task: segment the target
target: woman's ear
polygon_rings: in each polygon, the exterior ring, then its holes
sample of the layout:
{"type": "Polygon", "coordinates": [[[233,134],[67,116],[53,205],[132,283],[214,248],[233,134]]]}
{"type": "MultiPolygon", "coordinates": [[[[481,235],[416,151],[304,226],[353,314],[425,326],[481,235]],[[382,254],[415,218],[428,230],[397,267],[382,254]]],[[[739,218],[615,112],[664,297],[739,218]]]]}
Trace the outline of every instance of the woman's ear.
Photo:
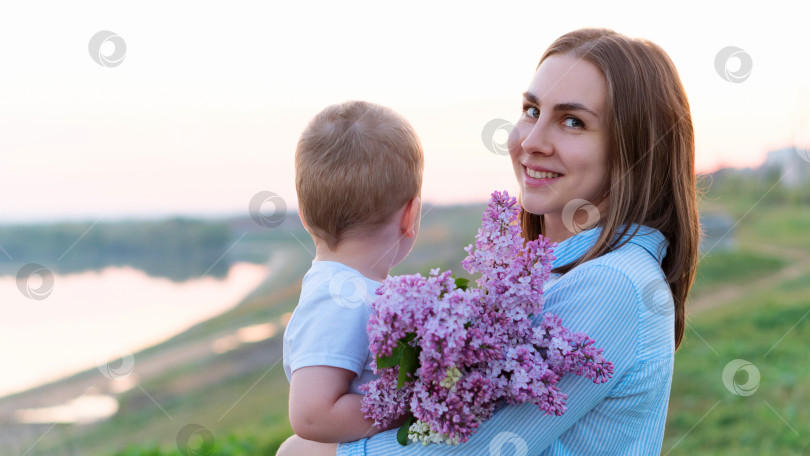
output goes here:
{"type": "Polygon", "coordinates": [[[406,205],[403,212],[400,223],[401,233],[408,238],[414,238],[418,231],[421,212],[421,200],[419,196],[416,196],[409,201],[406,205]]]}

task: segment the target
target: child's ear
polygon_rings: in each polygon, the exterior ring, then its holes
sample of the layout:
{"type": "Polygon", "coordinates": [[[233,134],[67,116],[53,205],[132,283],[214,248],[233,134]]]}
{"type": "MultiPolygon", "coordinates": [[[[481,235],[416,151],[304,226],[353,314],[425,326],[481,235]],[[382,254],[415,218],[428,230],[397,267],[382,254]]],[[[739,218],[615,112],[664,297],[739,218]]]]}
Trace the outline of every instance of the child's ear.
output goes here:
{"type": "Polygon", "coordinates": [[[415,238],[421,210],[421,200],[419,196],[416,196],[407,203],[401,219],[400,226],[402,234],[409,238],[415,238]]]}
{"type": "Polygon", "coordinates": [[[306,222],[302,214],[301,208],[299,206],[298,211],[299,218],[304,227],[307,232],[309,232],[306,222]]]}

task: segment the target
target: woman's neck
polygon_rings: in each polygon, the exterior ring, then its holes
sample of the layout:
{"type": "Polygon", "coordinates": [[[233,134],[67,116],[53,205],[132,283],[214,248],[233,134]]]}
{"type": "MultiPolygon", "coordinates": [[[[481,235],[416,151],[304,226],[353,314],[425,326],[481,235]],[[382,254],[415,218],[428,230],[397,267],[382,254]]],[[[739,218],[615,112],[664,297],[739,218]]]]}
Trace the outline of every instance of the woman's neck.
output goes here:
{"type": "Polygon", "coordinates": [[[571,215],[566,211],[555,213],[548,213],[543,215],[543,233],[544,237],[556,243],[560,243],[574,235],[597,226],[601,218],[602,214],[606,214],[607,201],[603,200],[599,205],[595,206],[591,204],[584,205],[578,208],[571,215]]]}

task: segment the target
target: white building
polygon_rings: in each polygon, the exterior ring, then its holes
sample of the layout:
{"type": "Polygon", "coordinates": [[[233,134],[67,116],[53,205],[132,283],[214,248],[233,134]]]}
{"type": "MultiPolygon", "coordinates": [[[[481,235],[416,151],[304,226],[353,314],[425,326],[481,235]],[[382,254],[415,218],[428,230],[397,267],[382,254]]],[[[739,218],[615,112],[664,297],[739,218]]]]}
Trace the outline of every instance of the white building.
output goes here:
{"type": "Polygon", "coordinates": [[[782,185],[787,188],[796,188],[807,183],[810,179],[810,150],[791,147],[768,152],[766,159],[759,169],[766,172],[773,170],[777,172],[782,185]]]}

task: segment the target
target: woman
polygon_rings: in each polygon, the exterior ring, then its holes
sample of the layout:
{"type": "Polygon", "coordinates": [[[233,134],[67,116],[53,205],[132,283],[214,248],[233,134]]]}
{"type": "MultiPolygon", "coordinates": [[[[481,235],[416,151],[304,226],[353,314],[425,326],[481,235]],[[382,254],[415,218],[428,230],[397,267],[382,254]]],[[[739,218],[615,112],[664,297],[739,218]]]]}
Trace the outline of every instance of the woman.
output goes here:
{"type": "Polygon", "coordinates": [[[682,341],[685,325],[685,301],[694,278],[700,234],[694,172],[694,138],[688,102],[675,67],[662,48],[646,40],[631,39],[606,29],[581,29],[557,39],[544,54],[523,98],[523,113],[509,139],[509,150],[521,192],[523,234],[529,240],[541,234],[559,243],[554,264],[557,279],[545,288],[545,309],[560,316],[566,327],[589,334],[604,350],[604,357],[614,363],[614,377],[600,386],[582,377],[568,375],[560,381],[561,390],[569,395],[564,416],[546,416],[532,404],[502,407],[467,443],[455,447],[442,445],[400,447],[392,430],[361,441],[340,445],[293,441],[285,448],[304,454],[354,455],[425,454],[501,455],[511,445],[515,455],[660,454],[672,376],[674,352],[682,341]]]}

